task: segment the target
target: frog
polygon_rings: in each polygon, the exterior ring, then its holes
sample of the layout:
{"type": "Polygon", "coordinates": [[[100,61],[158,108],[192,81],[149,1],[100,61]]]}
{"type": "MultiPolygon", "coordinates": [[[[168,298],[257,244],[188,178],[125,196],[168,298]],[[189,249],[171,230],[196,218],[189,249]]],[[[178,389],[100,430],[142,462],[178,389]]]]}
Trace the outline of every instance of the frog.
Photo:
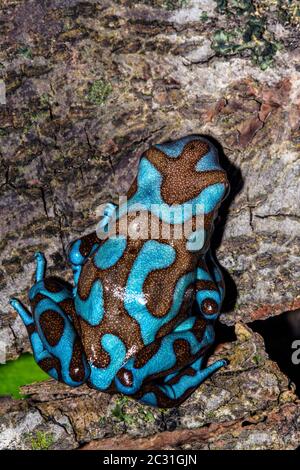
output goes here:
{"type": "Polygon", "coordinates": [[[229,191],[229,184],[226,172],[221,166],[217,148],[209,137],[195,134],[151,146],[140,156],[136,176],[127,193],[125,200],[118,204],[106,203],[100,222],[95,230],[72,242],[69,248],[68,259],[73,271],[73,285],[55,277],[46,275],[47,263],[43,252],[36,253],[35,281],[28,294],[30,309],[14,297],[9,303],[20,316],[27,329],[35,361],[52,378],[72,387],[86,385],[103,393],[124,395],[146,405],[162,408],[178,407],[210,376],[228,364],[227,358],[222,358],[210,363],[209,353],[215,340],[215,324],[220,315],[225,289],[222,271],[212,253],[210,242],[219,208],[229,191]],[[179,237],[177,229],[188,226],[187,230],[181,230],[179,237]],[[197,225],[198,215],[203,223],[197,225]]]}

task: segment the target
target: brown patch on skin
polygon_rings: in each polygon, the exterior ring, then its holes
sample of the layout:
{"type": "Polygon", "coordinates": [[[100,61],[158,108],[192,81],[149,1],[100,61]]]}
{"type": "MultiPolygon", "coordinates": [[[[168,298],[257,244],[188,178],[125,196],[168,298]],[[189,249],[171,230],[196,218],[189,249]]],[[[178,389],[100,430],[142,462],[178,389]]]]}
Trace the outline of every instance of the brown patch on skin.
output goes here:
{"type": "Polygon", "coordinates": [[[170,205],[175,204],[182,204],[189,201],[199,195],[203,189],[216,183],[222,183],[228,187],[228,182],[225,170],[213,170],[202,172],[196,171],[195,167],[197,163],[202,157],[208,153],[210,148],[208,144],[199,140],[195,140],[186,144],[182,152],[178,158],[168,157],[166,154],[154,147],[146,152],[146,156],[162,175],[163,179],[161,187],[161,195],[165,203],[170,205]]]}
{"type": "Polygon", "coordinates": [[[200,342],[201,342],[203,338],[204,333],[206,328],[207,323],[206,320],[199,316],[197,317],[192,329],[193,334],[195,335],[199,343],[200,342]]]}
{"type": "Polygon", "coordinates": [[[117,377],[122,384],[127,387],[131,387],[133,384],[133,375],[131,371],[126,369],[127,368],[121,368],[117,374],[117,377]]]}
{"type": "Polygon", "coordinates": [[[47,310],[41,314],[39,321],[41,328],[46,339],[50,346],[56,346],[60,340],[63,334],[65,324],[64,320],[60,314],[53,310],[47,310]]]}
{"type": "Polygon", "coordinates": [[[54,368],[57,372],[58,376],[58,380],[60,381],[62,380],[61,373],[61,365],[59,359],[58,359],[54,357],[48,358],[42,359],[42,360],[38,362],[39,367],[47,373],[52,369],[54,368]]]}
{"type": "MultiPolygon", "coordinates": [[[[175,259],[172,264],[168,267],[151,271],[147,277],[143,285],[143,291],[144,295],[147,300],[147,307],[153,316],[160,318],[164,317],[172,307],[174,290],[179,279],[184,275],[195,271],[197,264],[197,254],[186,251],[186,238],[173,238],[175,233],[171,229],[171,241],[159,238],[158,242],[170,245],[175,249],[175,259]]],[[[156,217],[152,216],[152,224],[157,227],[158,234],[163,234],[167,233],[168,224],[161,221],[156,217]]]]}
{"type": "Polygon", "coordinates": [[[187,315],[191,308],[195,297],[194,286],[192,283],[190,286],[188,286],[185,292],[180,310],[176,316],[166,324],[165,324],[157,331],[156,338],[162,337],[167,335],[171,331],[187,317],[187,315]]]}
{"type": "Polygon", "coordinates": [[[75,381],[76,382],[81,382],[84,380],[85,376],[85,370],[83,360],[83,349],[80,340],[77,338],[74,343],[73,349],[72,358],[70,363],[69,372],[71,379],[75,381]]]}
{"type": "Polygon", "coordinates": [[[216,285],[213,281],[203,280],[197,280],[196,285],[195,284],[196,291],[205,290],[210,290],[217,291],[217,289],[216,285]]]}
{"type": "Polygon", "coordinates": [[[59,301],[59,305],[66,315],[73,321],[74,327],[78,334],[80,334],[81,330],[80,322],[75,309],[74,300],[73,298],[67,298],[60,302],[59,301]]]}
{"type": "MultiPolygon", "coordinates": [[[[141,389],[141,390],[134,395],[134,398],[138,400],[147,393],[154,393],[156,397],[157,401],[157,406],[161,408],[169,408],[178,406],[182,403],[197,389],[199,385],[190,387],[186,391],[181,397],[177,399],[169,398],[159,387],[159,383],[146,383],[141,389]]],[[[161,385],[167,385],[171,386],[178,382],[182,377],[186,375],[190,376],[194,376],[196,372],[191,372],[191,367],[186,368],[181,371],[175,377],[165,384],[161,381],[161,385]]]]}
{"type": "Polygon", "coordinates": [[[94,244],[98,243],[99,245],[101,242],[101,241],[97,236],[96,232],[93,232],[85,236],[80,239],[81,243],[80,242],[79,249],[80,253],[83,257],[87,257],[89,254],[94,244]]]}
{"type": "Polygon", "coordinates": [[[138,187],[137,178],[135,178],[127,193],[127,198],[129,199],[136,194],[136,193],[138,189],[138,187]]]}
{"type": "Polygon", "coordinates": [[[191,350],[189,342],[183,339],[178,339],[174,341],[173,346],[174,351],[176,356],[176,366],[180,367],[181,364],[186,362],[187,361],[191,358],[191,350]]]}
{"type": "Polygon", "coordinates": [[[30,304],[33,311],[34,311],[34,310],[39,302],[43,299],[46,298],[43,294],[37,293],[39,294],[36,294],[34,298],[31,301],[30,299],[30,304]]]}
{"type": "MultiPolygon", "coordinates": [[[[102,337],[108,333],[115,335],[121,339],[126,347],[127,351],[131,350],[133,352],[126,358],[128,359],[144,347],[138,322],[129,315],[124,307],[124,303],[125,290],[129,274],[137,253],[143,245],[146,240],[129,240],[123,256],[117,264],[106,270],[100,270],[95,265],[93,259],[87,261],[83,267],[78,286],[78,294],[81,299],[86,300],[90,293],[93,284],[98,278],[101,282],[103,287],[103,293],[105,313],[99,326],[91,326],[83,319],[79,318],[82,334],[82,340],[88,361],[92,363],[97,367],[107,367],[110,361],[110,355],[102,348],[101,343],[102,337]]],[[[119,221],[117,224],[117,233],[121,234],[123,232],[118,229],[119,221]]]]}
{"type": "Polygon", "coordinates": [[[44,285],[47,290],[52,293],[57,293],[63,290],[64,286],[62,285],[60,280],[55,278],[56,277],[46,277],[48,278],[44,278],[44,285]]]}
{"type": "Polygon", "coordinates": [[[138,369],[144,367],[151,358],[157,353],[159,349],[161,344],[161,340],[157,340],[142,349],[136,356],[134,363],[134,367],[138,369]]]}
{"type": "MultiPolygon", "coordinates": [[[[202,250],[197,254],[187,251],[186,246],[186,238],[176,239],[172,239],[172,245],[176,253],[175,261],[167,268],[155,270],[149,273],[143,285],[143,291],[147,301],[147,307],[153,316],[160,318],[165,316],[171,308],[173,301],[173,295],[178,281],[181,277],[190,272],[195,272],[201,253],[205,251],[210,239],[210,234],[213,227],[213,212],[205,215],[204,222],[204,226],[207,235],[202,250]]],[[[153,216],[152,220],[159,225],[160,233],[164,233],[166,225],[153,216]]],[[[193,217],[192,226],[194,231],[195,216],[193,217]]],[[[211,285],[215,291],[216,287],[213,282],[211,285]]],[[[165,242],[170,244],[170,240],[165,242]]],[[[159,242],[165,241],[160,239],[159,242]]]]}
{"type": "Polygon", "coordinates": [[[36,331],[35,323],[32,323],[26,327],[29,337],[36,331]]]}
{"type": "Polygon", "coordinates": [[[183,374],[178,373],[177,375],[167,382],[167,385],[173,385],[177,384],[180,380],[182,376],[182,375],[189,376],[191,377],[196,375],[196,371],[191,367],[187,367],[187,369],[185,369],[183,374]]]}

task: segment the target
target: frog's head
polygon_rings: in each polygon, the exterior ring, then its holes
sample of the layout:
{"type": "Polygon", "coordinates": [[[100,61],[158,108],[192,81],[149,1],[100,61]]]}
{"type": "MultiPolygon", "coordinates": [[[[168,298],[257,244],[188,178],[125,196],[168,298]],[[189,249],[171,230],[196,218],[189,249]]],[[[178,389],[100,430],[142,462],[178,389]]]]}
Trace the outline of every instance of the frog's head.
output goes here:
{"type": "Polygon", "coordinates": [[[219,164],[217,148],[207,139],[197,135],[193,135],[174,141],[156,145],[145,152],[140,161],[137,178],[128,194],[129,198],[138,192],[142,203],[147,197],[152,203],[174,205],[189,203],[203,203],[205,211],[209,212],[217,207],[225,195],[228,185],[226,173],[219,164]]]}

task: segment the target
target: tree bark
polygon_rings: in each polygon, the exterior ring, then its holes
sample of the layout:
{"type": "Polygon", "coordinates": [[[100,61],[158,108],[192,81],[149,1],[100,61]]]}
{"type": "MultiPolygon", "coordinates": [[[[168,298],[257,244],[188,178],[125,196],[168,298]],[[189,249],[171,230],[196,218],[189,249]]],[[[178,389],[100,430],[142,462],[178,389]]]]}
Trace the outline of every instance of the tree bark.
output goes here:
{"type": "Polygon", "coordinates": [[[243,2],[196,0],[178,1],[80,0],[2,0],[0,12],[0,94],[4,86],[6,93],[0,97],[0,198],[1,216],[0,321],[1,341],[5,343],[7,359],[13,359],[30,348],[25,329],[8,304],[9,297],[16,296],[26,303],[34,269],[34,251],[44,251],[49,262],[49,273],[69,280],[71,273],[66,261],[67,246],[71,240],[91,230],[97,222],[99,205],[125,194],[135,175],[138,158],[150,145],[194,133],[209,135],[220,145],[222,162],[230,178],[231,194],[221,209],[212,244],[224,271],[227,290],[221,321],[231,332],[234,324],[245,332],[238,339],[222,345],[234,359],[234,364],[208,381],[178,410],[161,412],[122,402],[116,412],[116,400],[82,387],[78,392],[49,382],[25,388],[31,398],[21,401],[2,399],[0,423],[12,430],[12,441],[4,434],[0,446],[12,448],[30,447],[33,442],[22,438],[29,420],[30,433],[40,429],[54,435],[51,447],[76,448],[96,439],[90,446],[101,448],[118,441],[125,448],[132,445],[144,448],[184,448],[191,442],[192,448],[295,448],[299,443],[299,430],[294,426],[300,409],[295,393],[289,390],[288,380],[268,357],[260,337],[243,325],[300,308],[299,285],[299,156],[300,94],[299,17],[280,1],[273,9],[265,2],[243,2]]]}

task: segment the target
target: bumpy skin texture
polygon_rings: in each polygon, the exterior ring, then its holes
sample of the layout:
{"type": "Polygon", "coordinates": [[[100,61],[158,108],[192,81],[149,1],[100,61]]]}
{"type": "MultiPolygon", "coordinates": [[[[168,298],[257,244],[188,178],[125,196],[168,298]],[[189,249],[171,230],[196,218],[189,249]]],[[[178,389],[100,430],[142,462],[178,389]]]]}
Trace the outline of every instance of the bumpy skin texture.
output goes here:
{"type": "Polygon", "coordinates": [[[52,377],[74,387],[86,382],[90,387],[110,393],[122,393],[154,406],[167,407],[179,405],[212,373],[227,363],[224,359],[205,367],[205,356],[214,339],[214,323],[220,312],[224,291],[222,275],[210,253],[209,243],[217,210],[229,189],[226,174],[219,164],[217,151],[210,141],[200,136],[190,136],[176,141],[154,146],[141,157],[136,178],[127,195],[128,201],[118,207],[108,204],[102,222],[102,229],[75,241],[70,247],[69,258],[74,274],[74,288],[59,280],[45,276],[45,257],[37,252],[36,282],[29,292],[31,312],[15,299],[10,302],[21,316],[27,328],[35,358],[40,367],[52,377]],[[204,212],[204,230],[195,225],[199,211],[204,212]],[[189,220],[190,230],[185,230],[183,237],[178,237],[177,229],[189,220]],[[117,235],[113,234],[113,220],[117,235]],[[126,218],[130,228],[126,231],[126,218]],[[173,205],[171,214],[167,209],[173,205]],[[169,228],[171,236],[166,238],[169,228]]]}

